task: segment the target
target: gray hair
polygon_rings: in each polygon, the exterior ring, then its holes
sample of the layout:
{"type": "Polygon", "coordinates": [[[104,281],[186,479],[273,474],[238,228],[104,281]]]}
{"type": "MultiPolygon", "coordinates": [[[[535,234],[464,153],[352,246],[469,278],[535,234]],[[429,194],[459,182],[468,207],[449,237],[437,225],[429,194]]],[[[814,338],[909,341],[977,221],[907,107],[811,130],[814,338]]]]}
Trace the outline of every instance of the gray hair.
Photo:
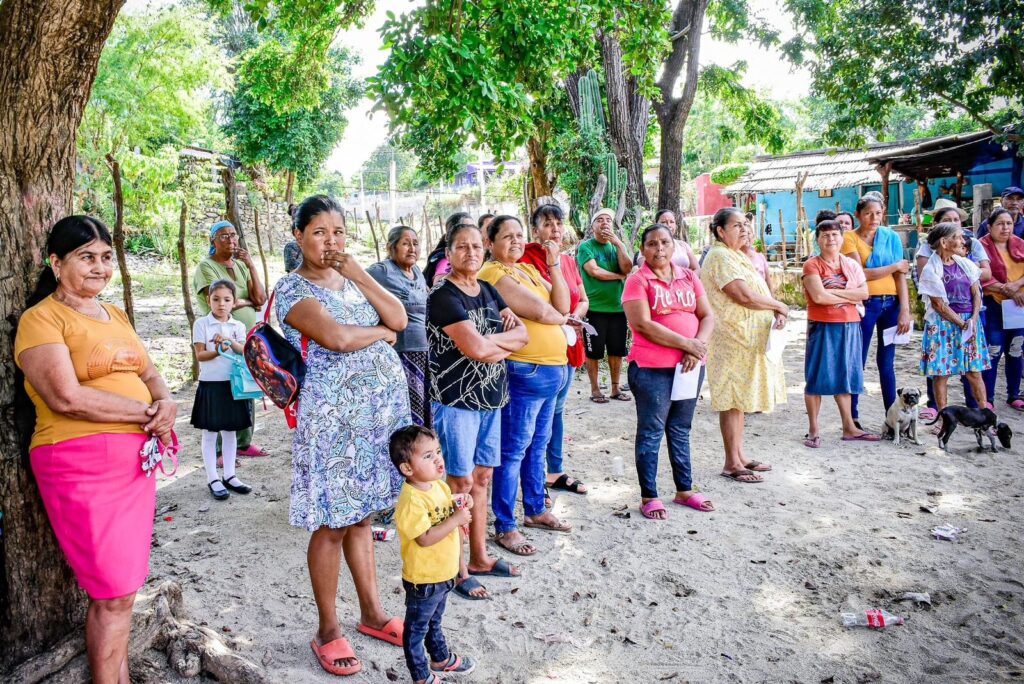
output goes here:
{"type": "Polygon", "coordinates": [[[415,236],[416,232],[411,226],[399,225],[392,228],[387,235],[386,248],[389,255],[392,253],[403,234],[407,231],[412,232],[415,236]]]}

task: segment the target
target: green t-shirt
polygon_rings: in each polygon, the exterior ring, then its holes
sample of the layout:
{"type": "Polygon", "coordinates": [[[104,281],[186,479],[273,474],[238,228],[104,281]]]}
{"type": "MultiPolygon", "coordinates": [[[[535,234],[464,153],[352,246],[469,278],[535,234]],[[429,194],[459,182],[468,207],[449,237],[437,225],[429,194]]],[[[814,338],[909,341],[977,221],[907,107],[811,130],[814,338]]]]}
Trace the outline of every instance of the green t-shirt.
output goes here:
{"type": "MultiPolygon", "coordinates": [[[[230,277],[226,267],[210,258],[205,258],[199,263],[193,276],[193,287],[197,297],[197,305],[202,314],[209,314],[210,310],[207,299],[201,291],[218,280],[230,280],[236,284],[236,296],[240,298],[249,299],[248,284],[250,280],[250,273],[247,266],[240,260],[234,260],[234,268],[235,278],[230,277]]],[[[231,316],[244,324],[247,331],[252,329],[259,320],[257,311],[252,307],[243,307],[232,312],[231,316]]]]}
{"type": "Polygon", "coordinates": [[[580,244],[577,253],[577,261],[579,265],[584,287],[590,302],[589,311],[610,313],[623,311],[621,300],[623,289],[624,281],[620,280],[605,281],[596,279],[590,276],[584,268],[584,264],[593,259],[600,268],[615,273],[622,273],[618,260],[618,250],[613,243],[601,244],[595,239],[589,239],[580,244]]]}

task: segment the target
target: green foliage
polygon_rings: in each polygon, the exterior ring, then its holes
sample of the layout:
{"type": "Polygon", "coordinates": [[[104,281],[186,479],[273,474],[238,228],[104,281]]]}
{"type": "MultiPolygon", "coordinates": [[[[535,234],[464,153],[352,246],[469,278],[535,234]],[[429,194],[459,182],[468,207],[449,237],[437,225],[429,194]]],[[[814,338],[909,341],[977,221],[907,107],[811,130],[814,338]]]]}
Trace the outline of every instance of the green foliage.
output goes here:
{"type": "Polygon", "coordinates": [[[745,140],[763,145],[767,151],[774,154],[781,153],[786,147],[787,141],[782,112],[776,103],[761,97],[753,90],[742,85],[740,80],[746,69],[745,62],[739,62],[728,68],[712,65],[702,68],[698,91],[709,97],[715,98],[738,123],[745,140]]]}
{"type": "Polygon", "coordinates": [[[1024,14],[1019,1],[979,0],[968,2],[913,0],[787,0],[787,5],[794,13],[799,34],[787,43],[784,50],[796,60],[806,60],[813,75],[813,92],[834,104],[821,137],[830,145],[860,145],[868,140],[871,132],[885,129],[901,105],[927,108],[941,120],[948,113],[966,114],[983,127],[998,129],[1002,124],[1024,120],[1024,60],[1021,49],[1024,14]]]}
{"type": "Polygon", "coordinates": [[[370,84],[379,108],[387,112],[401,145],[415,152],[429,178],[448,176],[457,170],[456,156],[469,138],[501,159],[551,124],[552,107],[559,99],[563,75],[599,63],[597,29],[618,30],[627,67],[647,93],[653,92],[654,73],[667,46],[664,30],[668,11],[663,3],[629,3],[622,0],[545,0],[539,4],[533,0],[481,0],[452,7],[432,2],[397,16],[391,15],[380,31],[390,55],[370,84]]]}
{"type": "Polygon", "coordinates": [[[136,15],[121,14],[101,55],[96,81],[80,126],[78,139],[79,167],[75,187],[76,209],[100,216],[112,224],[114,218],[113,183],[105,156],[112,153],[121,165],[127,243],[130,249],[172,255],[176,241],[179,194],[176,179],[179,149],[187,143],[211,144],[220,138],[213,122],[210,90],[225,85],[227,60],[210,42],[211,24],[189,7],[175,7],[136,15]]]}
{"type": "MultiPolygon", "coordinates": [[[[420,172],[418,159],[413,153],[391,144],[385,143],[377,147],[362,167],[364,188],[368,191],[387,191],[390,187],[390,165],[393,158],[396,163],[396,178],[397,188],[401,190],[422,189],[428,185],[428,179],[420,172]]],[[[359,188],[359,180],[357,175],[351,184],[354,188],[359,188]]]]}
{"type": "Polygon", "coordinates": [[[734,182],[746,172],[749,166],[748,164],[738,163],[726,164],[717,167],[711,171],[710,176],[711,181],[716,184],[722,186],[727,186],[734,182]]]}
{"type": "Polygon", "coordinates": [[[300,185],[308,184],[316,178],[322,166],[341,137],[347,124],[344,113],[361,95],[361,87],[351,76],[352,58],[343,50],[331,50],[328,68],[329,86],[318,95],[318,105],[287,110],[265,103],[268,91],[262,90],[261,82],[253,83],[245,79],[245,65],[251,57],[261,61],[272,54],[283,55],[261,47],[247,54],[235,91],[228,98],[224,130],[232,138],[235,152],[245,165],[266,165],[272,172],[293,171],[300,185]]]}

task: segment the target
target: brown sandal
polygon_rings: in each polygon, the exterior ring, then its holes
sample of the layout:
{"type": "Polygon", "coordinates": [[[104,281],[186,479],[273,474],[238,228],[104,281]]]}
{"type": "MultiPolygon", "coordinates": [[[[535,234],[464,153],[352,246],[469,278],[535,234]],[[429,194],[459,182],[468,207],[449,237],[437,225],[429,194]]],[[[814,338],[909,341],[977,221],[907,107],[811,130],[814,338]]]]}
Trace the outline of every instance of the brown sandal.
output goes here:
{"type": "Polygon", "coordinates": [[[764,479],[756,473],[745,468],[731,473],[722,471],[721,476],[728,478],[741,483],[750,484],[763,483],[764,479]],[[752,477],[758,479],[741,479],[745,477],[752,477]]]}
{"type": "Polygon", "coordinates": [[[538,550],[527,540],[514,544],[503,543],[502,539],[505,539],[508,533],[496,533],[493,539],[496,544],[507,551],[520,556],[533,556],[538,550]],[[527,547],[533,550],[526,551],[527,547]]]}

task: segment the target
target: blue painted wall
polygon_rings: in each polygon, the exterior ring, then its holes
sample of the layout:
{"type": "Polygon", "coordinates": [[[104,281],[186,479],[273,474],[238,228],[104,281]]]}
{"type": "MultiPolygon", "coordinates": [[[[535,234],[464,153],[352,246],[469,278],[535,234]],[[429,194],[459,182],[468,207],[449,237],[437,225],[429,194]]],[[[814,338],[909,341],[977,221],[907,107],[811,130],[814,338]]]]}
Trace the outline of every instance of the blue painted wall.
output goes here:
{"type": "MultiPolygon", "coordinates": [[[[1011,185],[1024,186],[1024,174],[1021,170],[1021,164],[1012,159],[1003,159],[980,164],[967,174],[963,192],[965,200],[973,197],[973,185],[991,183],[993,187],[993,194],[997,197],[1002,188],[1011,185]]],[[[779,227],[779,210],[782,210],[786,230],[787,242],[791,243],[796,233],[796,195],[794,191],[757,194],[757,211],[760,212],[762,203],[766,205],[764,222],[772,228],[771,235],[766,232],[765,240],[768,245],[782,241],[779,227]]],[[[803,204],[809,220],[813,222],[815,214],[821,209],[834,210],[837,202],[843,210],[853,211],[857,201],[863,193],[873,190],[881,191],[881,182],[852,188],[838,188],[832,191],[832,197],[819,197],[818,191],[804,191],[803,204]]],[[[916,182],[890,183],[888,218],[889,225],[897,223],[899,212],[912,213],[914,208],[914,194],[916,182]],[[902,195],[902,209],[900,202],[902,195]]],[[[933,201],[940,198],[953,198],[956,178],[929,179],[928,185],[933,201]]],[[[761,225],[759,215],[755,226],[761,225]]]]}

